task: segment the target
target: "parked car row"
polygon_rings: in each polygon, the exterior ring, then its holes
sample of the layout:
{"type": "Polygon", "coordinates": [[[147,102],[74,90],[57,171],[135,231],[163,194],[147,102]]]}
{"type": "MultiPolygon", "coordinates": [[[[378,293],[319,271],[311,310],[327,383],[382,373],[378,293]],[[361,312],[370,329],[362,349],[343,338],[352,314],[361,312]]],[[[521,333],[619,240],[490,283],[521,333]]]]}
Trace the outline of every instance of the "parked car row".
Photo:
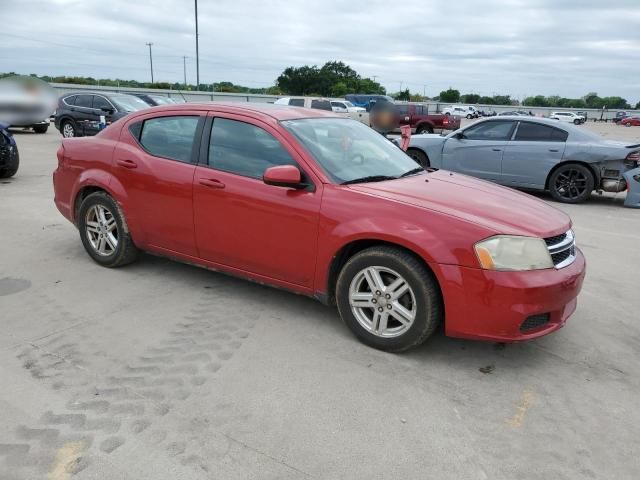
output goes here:
{"type": "Polygon", "coordinates": [[[157,94],[137,93],[85,92],[76,92],[62,95],[59,99],[54,118],[54,125],[65,138],[94,135],[107,125],[133,112],[153,106],[166,105],[181,103],[172,98],[157,94]]]}
{"type": "MultiPolygon", "coordinates": [[[[92,260],[105,267],[118,267],[135,261],[140,251],[151,252],[307,295],[334,306],[357,338],[374,348],[397,352],[422,344],[442,323],[448,336],[504,342],[537,338],[561,328],[574,311],[585,274],[585,259],[576,244],[568,215],[531,196],[444,170],[424,169],[382,135],[356,121],[328,110],[293,108],[284,105],[205,103],[155,107],[135,112],[91,138],[65,138],[57,153],[58,164],[53,177],[56,207],[79,229],[81,242],[92,260]]],[[[503,146],[515,128],[517,120],[497,118],[482,121],[453,136],[416,135],[415,139],[427,141],[431,163],[444,151],[484,136],[494,140],[493,146],[465,150],[469,154],[451,157],[469,159],[481,170],[497,163],[497,156],[486,159],[480,154],[503,146]]],[[[551,140],[568,133],[553,122],[551,140]]],[[[558,182],[575,183],[573,177],[558,177],[558,182]]],[[[552,144],[560,150],[567,137],[552,144]]]]}

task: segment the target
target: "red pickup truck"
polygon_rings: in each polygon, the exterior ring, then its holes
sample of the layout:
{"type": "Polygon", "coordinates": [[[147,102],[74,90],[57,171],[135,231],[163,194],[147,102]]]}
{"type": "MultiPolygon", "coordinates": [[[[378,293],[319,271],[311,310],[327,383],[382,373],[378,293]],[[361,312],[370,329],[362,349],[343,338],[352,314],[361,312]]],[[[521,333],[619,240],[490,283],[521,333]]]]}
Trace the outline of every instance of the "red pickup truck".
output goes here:
{"type": "Polygon", "coordinates": [[[412,128],[412,133],[418,134],[429,133],[438,133],[444,130],[455,130],[460,128],[460,118],[456,116],[450,116],[442,114],[429,114],[427,105],[418,104],[402,103],[396,105],[399,117],[399,121],[400,125],[408,125],[412,128]]]}

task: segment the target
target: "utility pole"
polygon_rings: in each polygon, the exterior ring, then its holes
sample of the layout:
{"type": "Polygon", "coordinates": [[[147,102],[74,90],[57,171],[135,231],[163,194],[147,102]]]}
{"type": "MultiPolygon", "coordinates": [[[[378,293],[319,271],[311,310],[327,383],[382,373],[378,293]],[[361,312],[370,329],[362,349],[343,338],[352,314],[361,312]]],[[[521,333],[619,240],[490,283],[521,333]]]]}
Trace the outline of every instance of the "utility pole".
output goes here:
{"type": "Polygon", "coordinates": [[[186,69],[186,56],[183,56],[183,64],[184,82],[184,88],[186,91],[187,86],[186,69]]]}
{"type": "Polygon", "coordinates": [[[197,89],[199,92],[199,55],[198,22],[198,0],[195,0],[195,29],[196,51],[196,62],[197,84],[197,89]]]}
{"type": "Polygon", "coordinates": [[[400,81],[400,86],[399,91],[402,92],[402,87],[403,81],[400,81]]]}
{"type": "Polygon", "coordinates": [[[154,83],[153,71],[152,52],[152,48],[153,43],[149,42],[145,44],[149,47],[150,66],[151,76],[151,83],[154,83]]]}
{"type": "Polygon", "coordinates": [[[377,77],[379,76],[376,75],[371,76],[373,77],[373,82],[375,82],[377,77]]]}
{"type": "Polygon", "coordinates": [[[423,85],[423,97],[426,97],[426,85],[423,85]]]}

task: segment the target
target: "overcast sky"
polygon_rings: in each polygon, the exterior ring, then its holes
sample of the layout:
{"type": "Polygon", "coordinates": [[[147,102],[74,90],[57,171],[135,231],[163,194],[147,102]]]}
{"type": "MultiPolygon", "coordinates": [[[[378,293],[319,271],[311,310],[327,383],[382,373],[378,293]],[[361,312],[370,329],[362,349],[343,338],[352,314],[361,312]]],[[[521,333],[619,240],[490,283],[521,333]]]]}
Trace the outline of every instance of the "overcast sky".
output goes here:
{"type": "MultiPolygon", "coordinates": [[[[253,87],[271,86],[284,67],[343,60],[364,76],[375,77],[391,92],[399,91],[400,85],[432,97],[450,86],[465,92],[510,94],[517,98],[537,94],[578,97],[595,90],[602,96],[619,95],[634,103],[640,100],[640,0],[430,0],[398,2],[370,0],[199,0],[200,54],[200,78],[203,83],[226,80],[253,87]]],[[[196,83],[193,0],[0,0],[2,19],[0,33],[0,71],[60,75],[79,75],[150,81],[147,41],[153,43],[155,81],[183,81],[182,55],[187,55],[187,81],[196,83]]]]}

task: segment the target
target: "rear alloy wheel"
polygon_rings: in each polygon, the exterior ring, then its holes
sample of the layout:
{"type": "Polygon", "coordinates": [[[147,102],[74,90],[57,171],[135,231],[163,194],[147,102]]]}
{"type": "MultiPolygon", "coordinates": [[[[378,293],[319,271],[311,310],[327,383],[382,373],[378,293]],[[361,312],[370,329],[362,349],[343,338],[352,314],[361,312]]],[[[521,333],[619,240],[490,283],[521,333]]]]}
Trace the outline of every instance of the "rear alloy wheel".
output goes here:
{"type": "Polygon", "coordinates": [[[549,189],[552,196],[557,200],[564,203],[581,203],[587,200],[594,188],[594,177],[591,171],[583,165],[577,164],[566,164],[554,171],[549,180],[549,189]]]}
{"type": "Polygon", "coordinates": [[[467,119],[471,119],[474,117],[470,114],[467,114],[466,117],[467,119]]]}
{"type": "Polygon", "coordinates": [[[630,122],[624,124],[626,128],[627,127],[631,127],[632,126],[630,122]]]}
{"type": "Polygon", "coordinates": [[[377,349],[394,352],[404,351],[420,344],[434,332],[442,318],[442,310],[440,294],[435,279],[420,260],[410,253],[392,247],[383,246],[369,248],[358,253],[347,262],[340,273],[336,288],[336,295],[339,312],[344,321],[358,338],[364,343],[377,349]]]}
{"type": "Polygon", "coordinates": [[[61,128],[61,132],[64,138],[72,138],[77,136],[77,132],[74,124],[70,121],[64,121],[62,124],[61,128]]]}
{"type": "Polygon", "coordinates": [[[582,122],[578,119],[576,119],[572,122],[576,125],[578,125],[582,122]]]}
{"type": "Polygon", "coordinates": [[[427,126],[419,126],[416,130],[416,134],[431,134],[433,133],[433,129],[431,127],[427,126]]]}
{"type": "Polygon", "coordinates": [[[133,262],[137,257],[138,251],[131,238],[123,215],[120,208],[113,199],[105,192],[97,192],[90,195],[83,201],[78,213],[78,225],[83,245],[88,254],[99,264],[106,267],[118,267],[133,262]]]}
{"type": "Polygon", "coordinates": [[[426,154],[420,150],[413,148],[409,148],[406,153],[417,163],[421,166],[425,168],[429,167],[430,165],[428,158],[426,154]]]}

